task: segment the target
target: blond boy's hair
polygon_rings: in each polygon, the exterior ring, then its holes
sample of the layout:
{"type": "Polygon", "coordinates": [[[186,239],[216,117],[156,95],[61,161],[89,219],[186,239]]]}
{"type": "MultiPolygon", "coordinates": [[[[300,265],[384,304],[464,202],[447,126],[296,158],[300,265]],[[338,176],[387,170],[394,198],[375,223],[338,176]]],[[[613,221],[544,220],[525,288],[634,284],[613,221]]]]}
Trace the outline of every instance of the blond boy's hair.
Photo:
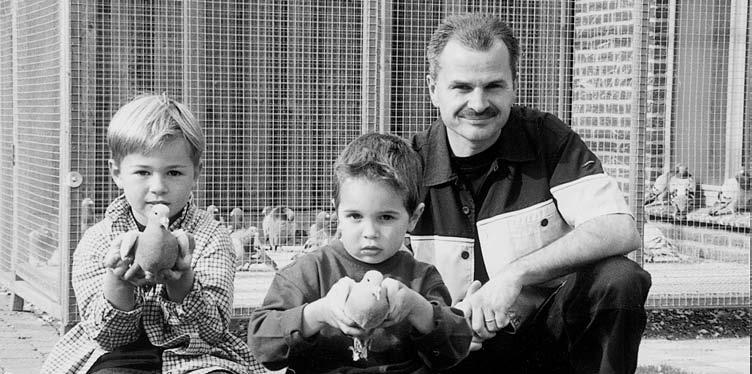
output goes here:
{"type": "Polygon", "coordinates": [[[120,108],[111,119],[108,129],[107,138],[112,158],[118,165],[126,155],[137,153],[148,154],[166,143],[182,137],[189,143],[191,150],[191,159],[195,167],[199,165],[205,148],[205,140],[198,121],[187,107],[163,94],[159,95],[149,94],[141,94],[120,108]]]}
{"type": "Polygon", "coordinates": [[[335,164],[334,171],[335,176],[334,195],[335,208],[339,206],[339,198],[341,185],[349,178],[365,178],[369,180],[383,182],[391,186],[401,195],[408,213],[412,214],[420,203],[420,189],[422,181],[423,169],[421,157],[406,141],[399,137],[391,134],[369,133],[360,136],[354,140],[343,150],[335,164]]]}

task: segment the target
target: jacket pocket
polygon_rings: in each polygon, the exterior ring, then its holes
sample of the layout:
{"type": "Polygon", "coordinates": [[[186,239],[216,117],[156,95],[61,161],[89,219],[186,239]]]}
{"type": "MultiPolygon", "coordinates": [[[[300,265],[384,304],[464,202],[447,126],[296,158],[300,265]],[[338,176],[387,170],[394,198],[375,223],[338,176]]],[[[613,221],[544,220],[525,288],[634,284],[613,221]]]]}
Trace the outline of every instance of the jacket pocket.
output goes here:
{"type": "Polygon", "coordinates": [[[450,292],[453,306],[463,298],[468,287],[473,280],[474,262],[474,256],[473,252],[474,240],[469,238],[434,236],[416,236],[410,235],[410,241],[414,256],[417,260],[431,264],[437,268],[450,292]]]}
{"type": "Polygon", "coordinates": [[[520,257],[524,256],[545,246],[556,240],[571,230],[559,213],[552,199],[517,211],[503,214],[477,222],[477,226],[483,258],[489,276],[494,277],[508,264],[520,257]]]}

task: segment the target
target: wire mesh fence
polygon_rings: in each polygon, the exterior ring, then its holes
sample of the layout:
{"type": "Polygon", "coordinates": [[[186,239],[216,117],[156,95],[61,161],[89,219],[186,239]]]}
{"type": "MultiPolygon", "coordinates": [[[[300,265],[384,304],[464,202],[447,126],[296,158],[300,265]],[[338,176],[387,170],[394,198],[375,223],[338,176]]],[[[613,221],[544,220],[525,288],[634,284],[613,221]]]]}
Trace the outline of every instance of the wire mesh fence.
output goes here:
{"type": "MultiPolygon", "coordinates": [[[[0,274],[0,280],[26,298],[47,300],[68,324],[79,318],[69,280],[70,259],[83,229],[101,217],[108,203],[119,194],[107,171],[106,127],[113,112],[139,92],[166,92],[190,106],[204,127],[207,143],[203,171],[193,199],[202,207],[213,206],[230,228],[258,235],[240,242],[240,258],[247,260],[257,247],[269,244],[262,220],[273,207],[284,213],[286,227],[276,239],[286,251],[271,254],[279,265],[288,260],[283,254],[298,251],[311,236],[319,213],[331,213],[331,177],[333,160],[346,143],[365,131],[392,132],[406,137],[428,126],[438,116],[427,95],[425,47],[437,23],[449,13],[488,12],[509,22],[522,44],[516,102],[554,113],[574,128],[603,161],[606,171],[617,178],[644,233],[646,248],[631,255],[653,274],[654,284],[648,304],[655,307],[724,305],[736,306],[749,304],[750,160],[750,17],[748,1],[728,0],[714,2],[602,0],[410,1],[229,1],[22,1],[0,0],[0,274]],[[688,281],[687,274],[704,274],[697,282],[688,281]]],[[[241,270],[236,278],[236,313],[244,314],[257,303],[271,272],[241,270]]]]}

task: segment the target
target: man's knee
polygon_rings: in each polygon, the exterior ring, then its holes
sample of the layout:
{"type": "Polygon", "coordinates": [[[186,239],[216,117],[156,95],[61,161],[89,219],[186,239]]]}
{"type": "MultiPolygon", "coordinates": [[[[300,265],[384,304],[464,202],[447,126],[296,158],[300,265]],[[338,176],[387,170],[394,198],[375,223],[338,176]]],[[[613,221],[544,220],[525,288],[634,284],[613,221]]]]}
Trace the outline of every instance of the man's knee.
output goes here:
{"type": "Polygon", "coordinates": [[[615,308],[622,309],[643,308],[651,283],[651,275],[634,262],[623,256],[615,256],[596,262],[591,269],[592,282],[590,292],[590,297],[600,300],[600,308],[615,308]]]}

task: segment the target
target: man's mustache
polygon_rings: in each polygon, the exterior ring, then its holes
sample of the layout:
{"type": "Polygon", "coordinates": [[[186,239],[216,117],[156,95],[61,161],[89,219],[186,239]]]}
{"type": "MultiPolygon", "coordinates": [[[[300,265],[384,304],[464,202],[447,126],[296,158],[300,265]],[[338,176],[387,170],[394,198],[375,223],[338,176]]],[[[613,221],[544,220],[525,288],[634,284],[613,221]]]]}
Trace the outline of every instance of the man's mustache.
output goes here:
{"type": "Polygon", "coordinates": [[[497,108],[490,106],[481,112],[477,112],[474,110],[469,108],[465,108],[460,111],[458,115],[459,117],[469,119],[487,119],[496,116],[499,112],[497,108]]]}

